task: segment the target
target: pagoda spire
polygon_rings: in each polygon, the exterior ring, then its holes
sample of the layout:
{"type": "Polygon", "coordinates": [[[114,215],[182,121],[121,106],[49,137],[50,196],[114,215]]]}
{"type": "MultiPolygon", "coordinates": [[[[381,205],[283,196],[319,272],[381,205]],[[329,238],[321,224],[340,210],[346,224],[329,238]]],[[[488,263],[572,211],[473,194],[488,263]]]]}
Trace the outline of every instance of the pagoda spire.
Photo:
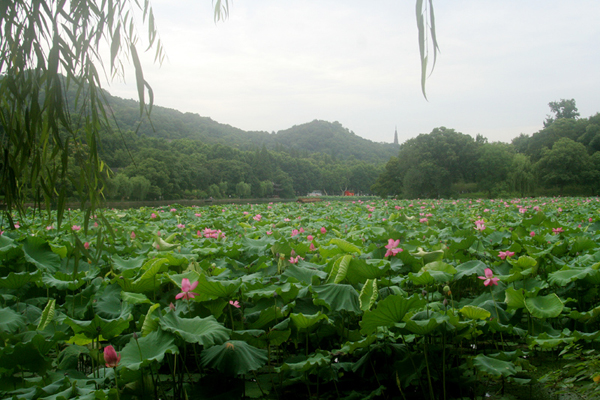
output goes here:
{"type": "Polygon", "coordinates": [[[396,125],[394,137],[394,142],[392,142],[396,145],[400,144],[398,142],[397,126],[396,125]]]}

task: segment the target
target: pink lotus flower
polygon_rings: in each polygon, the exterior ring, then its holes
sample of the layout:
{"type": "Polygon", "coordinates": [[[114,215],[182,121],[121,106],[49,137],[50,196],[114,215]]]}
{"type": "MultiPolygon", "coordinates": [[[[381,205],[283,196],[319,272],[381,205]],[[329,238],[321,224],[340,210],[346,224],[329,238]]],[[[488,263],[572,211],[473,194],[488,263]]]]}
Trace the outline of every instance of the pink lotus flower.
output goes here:
{"type": "Polygon", "coordinates": [[[289,262],[292,264],[297,264],[299,260],[305,260],[302,257],[298,256],[294,257],[290,257],[289,262]]]}
{"type": "Polygon", "coordinates": [[[485,276],[480,276],[477,278],[484,280],[484,284],[485,286],[489,286],[490,284],[497,285],[499,285],[497,283],[499,280],[499,278],[495,278],[493,274],[493,272],[490,268],[486,268],[484,272],[485,272],[485,276]]]}
{"type": "MultiPolygon", "coordinates": [[[[20,224],[19,223],[15,223],[14,225],[15,229],[19,229],[20,228],[20,224]]],[[[79,228],[80,230],[80,227],[79,228]]]]}
{"type": "Polygon", "coordinates": [[[422,218],[418,221],[421,223],[426,223],[428,222],[428,218],[422,218]]]}
{"type": "Polygon", "coordinates": [[[175,212],[178,211],[174,208],[171,208],[170,211],[171,212],[175,212]]]}
{"type": "Polygon", "coordinates": [[[179,224],[178,223],[177,228],[182,229],[186,228],[185,227],[185,225],[183,224],[179,224]]]}
{"type": "Polygon", "coordinates": [[[245,211],[244,210],[243,215],[248,215],[248,213],[249,212],[245,211]]]}
{"type": "Polygon", "coordinates": [[[229,301],[229,305],[230,304],[235,307],[237,308],[241,308],[240,307],[239,301],[235,300],[236,301],[229,301]]]}
{"type": "Polygon", "coordinates": [[[311,235],[308,235],[307,238],[308,241],[311,241],[315,238],[311,235]]]}
{"type": "Polygon", "coordinates": [[[89,242],[85,242],[84,245],[84,247],[86,250],[89,249],[90,245],[89,242]]]}
{"type": "Polygon", "coordinates": [[[56,229],[51,225],[50,225],[46,227],[46,230],[51,230],[56,229]]]}
{"type": "Polygon", "coordinates": [[[151,213],[151,219],[156,219],[157,217],[158,216],[154,213],[151,213]]]}
{"type": "Polygon", "coordinates": [[[499,252],[498,256],[503,260],[508,257],[514,256],[516,254],[513,252],[509,251],[501,252],[503,251],[499,252]]]}
{"type": "Polygon", "coordinates": [[[196,218],[197,217],[201,217],[203,215],[200,213],[195,213],[196,218]]]}
{"type": "Polygon", "coordinates": [[[536,235],[534,231],[531,231],[530,234],[531,237],[534,237],[536,235]]]}
{"type": "Polygon", "coordinates": [[[180,299],[182,298],[187,300],[189,299],[193,299],[198,293],[191,292],[197,287],[199,281],[195,281],[195,282],[191,284],[188,278],[183,278],[181,284],[181,286],[182,292],[176,295],[176,299],[180,299]]]}
{"type": "Polygon", "coordinates": [[[484,224],[484,220],[479,220],[475,221],[475,230],[482,231],[486,229],[486,228],[484,224]]]}
{"type": "Polygon", "coordinates": [[[136,235],[134,231],[132,231],[130,236],[133,241],[136,237],[136,235]]]}
{"type": "MultiPolygon", "coordinates": [[[[71,229],[74,231],[79,231],[81,228],[81,226],[75,225],[73,225],[71,229]]],[[[14,226],[17,227],[17,225],[14,226]]]]}
{"type": "Polygon", "coordinates": [[[272,233],[272,231],[266,231],[267,236],[268,235],[271,235],[272,233]]]}
{"type": "Polygon", "coordinates": [[[327,231],[325,227],[322,227],[320,230],[321,234],[325,234],[327,231]]]}
{"type": "Polygon", "coordinates": [[[98,223],[96,222],[94,222],[94,227],[97,228],[98,227],[98,223]]]}
{"type": "Polygon", "coordinates": [[[593,223],[593,220],[591,216],[589,219],[590,224],[592,221],[593,223]]]}
{"type": "Polygon", "coordinates": [[[205,228],[203,233],[205,238],[212,238],[219,239],[220,237],[224,237],[224,234],[220,231],[222,230],[214,230],[209,228],[205,228]]]}
{"type": "Polygon", "coordinates": [[[260,222],[262,218],[262,215],[260,214],[258,214],[256,215],[252,218],[256,221],[260,222]]]}
{"type": "Polygon", "coordinates": [[[111,368],[116,368],[120,361],[121,357],[121,355],[117,353],[112,345],[111,345],[104,347],[104,355],[105,363],[106,367],[111,368]]]}
{"type": "Polygon", "coordinates": [[[293,229],[291,233],[291,237],[297,236],[299,233],[299,231],[295,229],[293,229]]]}
{"type": "Polygon", "coordinates": [[[560,228],[554,228],[552,229],[553,233],[554,234],[556,235],[563,232],[564,231],[562,227],[558,227],[560,228]]]}
{"type": "Polygon", "coordinates": [[[315,246],[313,242],[311,242],[309,248],[310,251],[314,251],[316,250],[315,246]]]}
{"type": "Polygon", "coordinates": [[[384,247],[388,249],[383,257],[394,256],[398,253],[403,251],[403,249],[402,248],[398,248],[399,244],[399,239],[394,241],[391,237],[388,241],[388,244],[384,247]]]}

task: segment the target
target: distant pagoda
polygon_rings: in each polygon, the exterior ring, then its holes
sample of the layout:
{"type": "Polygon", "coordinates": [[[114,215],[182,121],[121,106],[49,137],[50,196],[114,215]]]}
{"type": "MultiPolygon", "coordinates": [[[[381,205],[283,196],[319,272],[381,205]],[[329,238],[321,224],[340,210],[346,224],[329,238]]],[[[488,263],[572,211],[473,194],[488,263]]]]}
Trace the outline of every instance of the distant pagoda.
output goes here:
{"type": "Polygon", "coordinates": [[[394,140],[394,142],[392,142],[396,145],[398,145],[399,144],[398,139],[397,126],[395,129],[394,140]]]}

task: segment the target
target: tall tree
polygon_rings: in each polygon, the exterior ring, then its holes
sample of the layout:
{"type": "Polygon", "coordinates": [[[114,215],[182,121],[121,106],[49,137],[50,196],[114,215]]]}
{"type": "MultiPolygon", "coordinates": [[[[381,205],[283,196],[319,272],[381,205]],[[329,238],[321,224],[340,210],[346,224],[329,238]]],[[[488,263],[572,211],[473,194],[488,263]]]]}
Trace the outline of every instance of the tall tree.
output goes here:
{"type": "Polygon", "coordinates": [[[536,163],[536,168],[542,182],[549,186],[557,186],[562,189],[567,185],[571,184],[586,185],[591,181],[593,170],[593,165],[584,145],[567,138],[562,138],[553,145],[551,150],[545,149],[540,160],[536,163]]]}
{"type": "Polygon", "coordinates": [[[576,103],[574,99],[562,99],[557,102],[555,101],[548,104],[550,108],[552,113],[554,113],[554,117],[548,115],[544,125],[546,127],[553,123],[556,120],[563,118],[572,119],[577,119],[580,115],[576,106],[576,103]]]}

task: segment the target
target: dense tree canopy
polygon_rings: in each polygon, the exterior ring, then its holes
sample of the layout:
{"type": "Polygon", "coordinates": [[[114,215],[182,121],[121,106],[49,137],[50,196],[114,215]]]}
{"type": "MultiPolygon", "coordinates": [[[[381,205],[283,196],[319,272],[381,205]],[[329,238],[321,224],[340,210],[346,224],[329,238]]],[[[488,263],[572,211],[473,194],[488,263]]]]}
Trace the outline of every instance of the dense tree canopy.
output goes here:
{"type": "Polygon", "coordinates": [[[514,139],[511,144],[503,143],[489,143],[480,135],[475,139],[446,128],[436,128],[429,134],[422,134],[401,144],[398,158],[392,157],[372,187],[374,193],[384,196],[403,196],[409,198],[425,197],[472,196],[521,196],[543,194],[564,195],[586,195],[599,192],[600,186],[600,114],[580,119],[573,99],[549,104],[557,118],[542,129],[530,136],[522,134],[514,139]]]}

